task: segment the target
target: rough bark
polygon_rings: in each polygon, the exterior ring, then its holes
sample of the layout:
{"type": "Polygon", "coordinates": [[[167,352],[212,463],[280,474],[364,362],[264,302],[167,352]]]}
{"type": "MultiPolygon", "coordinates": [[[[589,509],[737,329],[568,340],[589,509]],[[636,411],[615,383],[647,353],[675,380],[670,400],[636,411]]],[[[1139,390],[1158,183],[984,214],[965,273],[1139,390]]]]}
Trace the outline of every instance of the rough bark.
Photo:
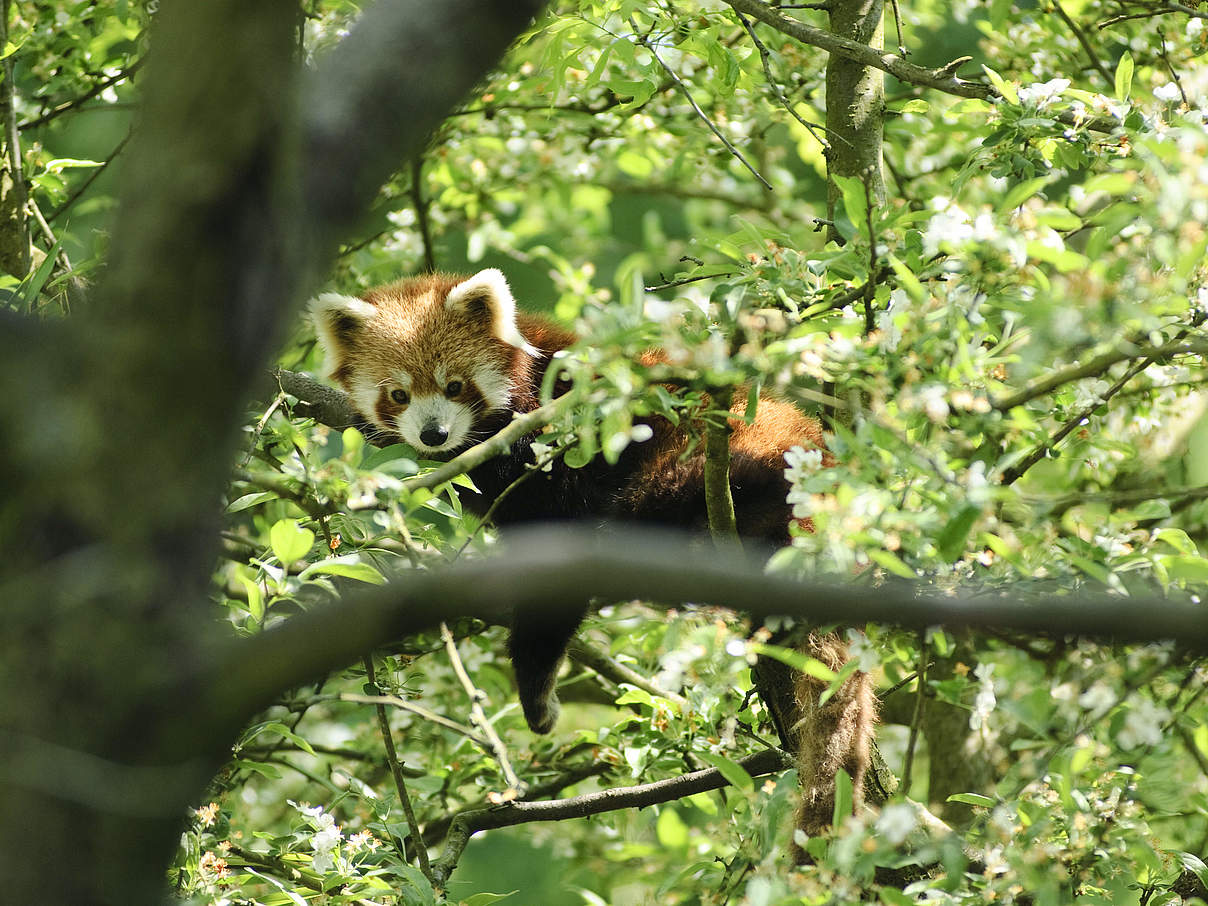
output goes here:
{"type": "MultiPolygon", "coordinates": [[[[833,176],[857,176],[865,181],[874,204],[881,205],[885,203],[885,188],[882,171],[882,146],[884,99],[884,79],[881,71],[844,56],[833,54],[828,59],[826,75],[826,121],[828,144],[826,155],[828,167],[828,219],[833,222],[841,196],[834,181],[833,176]]],[[[834,0],[829,9],[830,31],[837,36],[880,49],[883,32],[883,0],[834,0]]],[[[828,238],[837,239],[838,235],[833,225],[828,232],[828,238]]]]}
{"type": "Polygon", "coordinates": [[[0,335],[0,380],[25,391],[0,400],[0,441],[7,472],[0,518],[0,583],[7,619],[0,646],[0,850],[6,853],[5,897],[15,903],[143,903],[158,902],[185,807],[198,794],[251,706],[247,688],[212,689],[220,644],[203,596],[216,550],[218,507],[244,411],[286,321],[384,178],[418,150],[431,130],[530,20],[538,4],[461,1],[380,3],[368,10],[349,38],[305,78],[295,58],[296,1],[164,0],[156,17],[138,131],[130,146],[109,265],[88,311],[52,324],[6,316],[0,335]]]}

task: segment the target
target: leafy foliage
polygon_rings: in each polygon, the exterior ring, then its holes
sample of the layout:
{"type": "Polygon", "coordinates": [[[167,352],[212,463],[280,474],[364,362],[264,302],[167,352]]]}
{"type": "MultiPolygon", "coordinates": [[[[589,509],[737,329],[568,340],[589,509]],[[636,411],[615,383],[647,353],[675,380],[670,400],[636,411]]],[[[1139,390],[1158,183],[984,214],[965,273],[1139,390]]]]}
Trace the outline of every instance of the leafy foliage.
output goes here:
{"type": "MultiPolygon", "coordinates": [[[[814,524],[771,561],[774,570],[829,571],[874,587],[887,574],[999,596],[1096,588],[1198,600],[1208,582],[1208,451],[1202,358],[1208,347],[1208,130],[1208,30],[1198,6],[1121,19],[1116,5],[1089,0],[1055,14],[1026,4],[915,3],[904,10],[904,41],[934,66],[973,46],[993,98],[968,100],[891,81],[884,147],[890,199],[878,206],[860,178],[839,179],[831,224],[842,242],[825,238],[824,55],[760,25],[749,31],[726,4],[556,2],[481,89],[447,120],[422,159],[384,187],[362,235],[349,240],[331,282],[349,292],[422,269],[504,266],[520,301],[575,325],[584,340],[560,364],[574,388],[543,440],[546,454],[577,466],[645,439],[635,417],[702,412],[710,387],[771,388],[826,417],[834,466],[804,455],[785,463],[796,513],[814,524]],[[774,188],[768,193],[703,122],[688,98],[774,188]],[[641,351],[665,349],[667,364],[641,365],[641,351]]],[[[876,670],[884,701],[883,755],[908,784],[882,810],[842,821],[831,838],[803,841],[813,866],[787,866],[795,774],[751,777],[738,762],[774,742],[768,712],[752,693],[751,666],[770,634],[721,611],[689,607],[665,622],[635,603],[604,606],[581,635],[601,658],[651,679],[640,686],[580,657],[561,681],[567,713],[551,738],[531,737],[516,706],[500,626],[452,625],[452,647],[437,635],[406,638],[360,665],[290,692],[244,732],[183,835],[171,877],[181,895],[212,903],[494,903],[724,903],[1177,903],[1207,879],[1208,743],[1202,666],[1169,647],[1108,647],[1060,638],[921,636],[875,625],[851,642],[859,667],[876,670]],[[425,843],[438,852],[454,815],[514,799],[504,754],[533,798],[575,795],[716,768],[730,786],[652,807],[491,832],[471,844],[446,890],[418,869],[401,790],[384,751],[376,705],[383,704],[425,843]],[[961,709],[960,738],[918,738],[925,709],[961,709]],[[943,773],[955,758],[987,765],[990,780],[976,789],[947,789],[943,773]],[[502,750],[472,720],[480,704],[502,750]],[[928,803],[956,828],[943,830],[918,807],[928,803]]],[[[298,415],[284,392],[248,416],[246,459],[234,468],[212,594],[216,617],[248,636],[367,584],[492,550],[494,531],[462,512],[452,482],[430,489],[410,481],[435,467],[405,446],[376,447],[352,428],[341,433],[298,415]]],[[[66,305],[66,279],[103,261],[109,196],[103,172],[119,152],[154,4],[35,2],[9,26],[25,173],[48,228],[29,273],[6,276],[4,305],[53,317],[66,305]]],[[[306,2],[302,51],[319,56],[356,20],[353,3],[306,2]]],[[[319,371],[311,329],[301,324],[282,351],[283,367],[319,371]]]]}

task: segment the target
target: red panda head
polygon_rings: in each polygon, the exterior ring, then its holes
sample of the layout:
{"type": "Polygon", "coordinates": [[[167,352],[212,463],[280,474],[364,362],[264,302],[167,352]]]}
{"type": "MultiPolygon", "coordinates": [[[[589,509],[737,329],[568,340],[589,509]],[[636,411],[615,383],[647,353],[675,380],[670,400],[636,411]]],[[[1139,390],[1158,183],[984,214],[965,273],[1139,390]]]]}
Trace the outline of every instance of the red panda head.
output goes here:
{"type": "Polygon", "coordinates": [[[327,355],[327,374],[345,388],[363,414],[380,429],[398,435],[424,455],[445,457],[476,440],[473,429],[484,413],[508,408],[511,398],[511,370],[517,349],[536,355],[517,327],[515,302],[502,272],[491,267],[468,278],[440,273],[417,277],[369,291],[359,299],[328,292],[311,301],[311,311],[321,347],[327,355]]]}

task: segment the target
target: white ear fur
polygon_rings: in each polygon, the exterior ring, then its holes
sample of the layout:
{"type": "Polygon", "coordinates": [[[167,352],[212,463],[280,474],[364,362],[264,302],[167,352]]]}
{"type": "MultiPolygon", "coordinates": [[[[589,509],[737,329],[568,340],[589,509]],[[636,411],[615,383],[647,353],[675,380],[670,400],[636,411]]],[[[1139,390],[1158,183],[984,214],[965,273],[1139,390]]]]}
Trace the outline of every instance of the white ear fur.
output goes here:
{"type": "Polygon", "coordinates": [[[330,376],[340,366],[339,356],[347,344],[349,323],[360,324],[377,316],[378,312],[376,306],[361,299],[335,293],[323,293],[309,302],[309,309],[320,346],[326,356],[325,369],[330,376]]]}
{"type": "Polygon", "coordinates": [[[446,308],[450,310],[464,309],[474,299],[484,299],[491,315],[492,333],[499,339],[522,350],[531,356],[538,356],[538,350],[527,342],[516,325],[516,303],[504,276],[498,268],[486,268],[456,286],[449,292],[445,302],[446,308]]]}

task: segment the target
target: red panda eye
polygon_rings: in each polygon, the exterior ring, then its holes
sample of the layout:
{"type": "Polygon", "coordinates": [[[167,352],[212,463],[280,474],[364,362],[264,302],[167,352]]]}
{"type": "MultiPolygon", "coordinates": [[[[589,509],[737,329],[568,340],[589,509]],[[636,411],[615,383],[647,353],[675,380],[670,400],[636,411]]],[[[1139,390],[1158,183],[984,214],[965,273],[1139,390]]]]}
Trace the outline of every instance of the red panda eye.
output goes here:
{"type": "Polygon", "coordinates": [[[404,390],[400,389],[396,389],[390,392],[390,397],[393,402],[400,405],[407,405],[410,399],[409,394],[404,390]]]}
{"type": "Polygon", "coordinates": [[[456,397],[462,392],[463,386],[462,382],[454,380],[448,383],[446,387],[446,396],[450,398],[456,397]]]}

